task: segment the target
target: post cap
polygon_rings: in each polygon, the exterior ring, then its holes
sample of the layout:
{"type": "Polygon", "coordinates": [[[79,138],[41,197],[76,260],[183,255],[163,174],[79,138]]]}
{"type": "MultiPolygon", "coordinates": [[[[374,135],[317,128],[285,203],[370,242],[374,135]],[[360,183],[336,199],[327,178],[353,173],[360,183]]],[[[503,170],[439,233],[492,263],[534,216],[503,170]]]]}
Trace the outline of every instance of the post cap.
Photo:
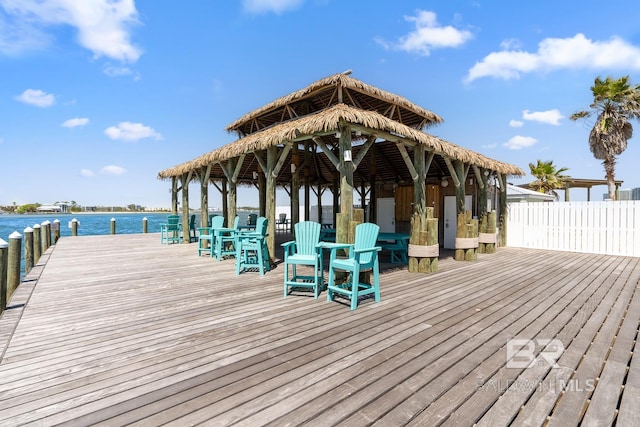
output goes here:
{"type": "Polygon", "coordinates": [[[0,237],[0,248],[8,248],[8,243],[2,239],[0,237]]]}
{"type": "Polygon", "coordinates": [[[14,231],[14,232],[10,234],[9,239],[19,239],[23,236],[21,234],[16,231],[14,231]]]}
{"type": "Polygon", "coordinates": [[[24,230],[23,232],[26,233],[33,232],[33,229],[31,227],[27,226],[24,230]]]}

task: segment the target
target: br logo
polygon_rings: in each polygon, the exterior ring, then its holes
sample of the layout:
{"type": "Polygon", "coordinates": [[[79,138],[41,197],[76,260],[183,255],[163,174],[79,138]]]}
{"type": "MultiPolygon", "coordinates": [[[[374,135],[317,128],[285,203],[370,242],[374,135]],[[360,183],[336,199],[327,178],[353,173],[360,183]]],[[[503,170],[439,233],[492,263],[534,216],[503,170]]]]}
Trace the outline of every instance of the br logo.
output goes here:
{"type": "Polygon", "coordinates": [[[506,367],[524,369],[546,364],[554,368],[559,368],[557,361],[564,351],[564,345],[559,339],[519,339],[515,338],[507,341],[506,367]],[[543,348],[536,358],[535,350],[537,345],[543,348]]]}

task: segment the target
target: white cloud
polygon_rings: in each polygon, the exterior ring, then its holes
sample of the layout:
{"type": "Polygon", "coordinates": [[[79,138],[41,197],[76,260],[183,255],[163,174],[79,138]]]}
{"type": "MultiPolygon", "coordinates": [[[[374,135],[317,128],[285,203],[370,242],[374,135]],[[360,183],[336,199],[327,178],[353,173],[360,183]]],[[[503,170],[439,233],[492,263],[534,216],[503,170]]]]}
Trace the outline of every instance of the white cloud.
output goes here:
{"type": "Polygon", "coordinates": [[[26,104],[33,105],[39,107],[44,108],[52,106],[55,102],[55,96],[52,94],[48,94],[41,90],[31,89],[26,89],[22,94],[15,97],[15,99],[26,104]]]}
{"type": "Polygon", "coordinates": [[[523,126],[524,124],[524,122],[517,120],[510,120],[509,125],[511,127],[518,128],[523,126]]]}
{"type": "Polygon", "coordinates": [[[81,173],[82,176],[89,177],[94,176],[94,172],[88,169],[81,169],[80,173],[81,173]]]}
{"type": "Polygon", "coordinates": [[[64,122],[61,126],[63,127],[72,128],[84,126],[88,124],[90,119],[86,118],[72,118],[74,119],[69,119],[64,122]]]}
{"type": "Polygon", "coordinates": [[[390,43],[380,39],[376,41],[386,48],[391,48],[421,55],[428,56],[432,49],[445,48],[451,48],[460,46],[473,37],[470,31],[457,29],[452,26],[440,26],[437,21],[436,14],[430,11],[418,10],[416,16],[405,16],[406,21],[414,23],[415,29],[407,35],[402,37],[395,43],[390,43]]]}
{"type": "Polygon", "coordinates": [[[492,149],[497,147],[497,143],[493,143],[489,144],[485,144],[481,145],[481,148],[486,149],[492,149]]]}
{"type": "Polygon", "coordinates": [[[509,149],[514,150],[520,150],[520,149],[532,146],[538,142],[536,138],[516,135],[503,145],[509,149]]]}
{"type": "Polygon", "coordinates": [[[84,0],[80,1],[66,0],[0,0],[0,4],[6,13],[5,31],[0,32],[0,49],[11,42],[24,48],[41,48],[50,42],[51,37],[45,34],[46,26],[67,25],[77,29],[77,38],[80,45],[92,51],[96,58],[104,56],[121,61],[135,62],[141,54],[141,50],[130,43],[130,27],[138,22],[134,0],[84,0]]]}
{"type": "Polygon", "coordinates": [[[273,12],[277,14],[298,8],[305,0],[243,0],[242,5],[245,10],[252,13],[262,13],[273,12]]]}
{"type": "Polygon", "coordinates": [[[529,110],[523,110],[523,119],[533,121],[555,125],[557,126],[560,125],[559,121],[564,117],[557,108],[552,110],[545,111],[539,112],[529,112],[529,110]]]}
{"type": "Polygon", "coordinates": [[[121,175],[125,174],[127,171],[123,168],[119,166],[113,165],[108,165],[104,167],[99,171],[103,174],[120,176],[121,175]]]}
{"type": "Polygon", "coordinates": [[[103,73],[110,77],[114,77],[127,76],[133,74],[133,72],[130,68],[126,67],[122,67],[114,66],[110,64],[105,64],[103,68],[103,73]]]}
{"type": "MultiPolygon", "coordinates": [[[[520,50],[505,50],[498,52],[492,52],[470,69],[466,78],[467,83],[482,77],[493,77],[505,79],[517,79],[524,73],[536,71],[546,71],[560,69],[619,70],[640,70],[640,48],[632,45],[618,37],[613,37],[607,41],[592,41],[579,33],[571,38],[548,38],[541,41],[536,52],[531,53],[520,50]]],[[[510,43],[503,42],[504,46],[511,47],[510,43]]]]}
{"type": "Polygon", "coordinates": [[[146,138],[154,138],[157,140],[161,140],[162,138],[161,134],[157,132],[152,128],[139,123],[121,122],[116,126],[111,126],[104,131],[105,135],[114,140],[135,141],[146,138]]]}

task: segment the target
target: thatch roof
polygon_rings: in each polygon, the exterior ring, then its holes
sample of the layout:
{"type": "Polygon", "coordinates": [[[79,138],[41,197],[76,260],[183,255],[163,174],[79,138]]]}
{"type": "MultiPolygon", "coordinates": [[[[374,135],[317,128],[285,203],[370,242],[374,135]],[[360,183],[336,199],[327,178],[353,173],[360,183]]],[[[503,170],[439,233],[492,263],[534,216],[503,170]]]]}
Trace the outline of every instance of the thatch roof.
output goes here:
{"type": "Polygon", "coordinates": [[[257,132],[281,122],[312,114],[338,104],[345,104],[362,110],[377,112],[384,116],[407,126],[420,130],[443,121],[438,115],[411,102],[405,98],[369,85],[349,76],[350,71],[330,76],[319,80],[302,89],[277,99],[241,117],[226,127],[227,131],[237,133],[239,137],[257,132]]]}
{"type": "MultiPolygon", "coordinates": [[[[344,104],[336,104],[326,109],[295,119],[290,120],[253,133],[192,160],[160,172],[158,178],[163,179],[184,174],[210,164],[226,161],[244,154],[253,155],[272,146],[282,146],[288,143],[301,143],[319,135],[328,146],[333,146],[337,141],[333,135],[347,124],[353,131],[353,138],[355,146],[371,134],[382,140],[390,140],[393,149],[389,156],[399,156],[398,151],[394,144],[398,142],[410,147],[417,144],[425,145],[428,151],[433,151],[440,156],[458,160],[507,175],[524,175],[523,171],[516,166],[494,160],[475,152],[456,145],[391,119],[377,112],[363,110],[344,104]]],[[[401,160],[397,167],[406,169],[401,160]]],[[[324,153],[317,153],[321,158],[324,153]]],[[[383,164],[377,168],[384,168],[383,164]]],[[[392,168],[397,166],[386,166],[392,168]]]]}

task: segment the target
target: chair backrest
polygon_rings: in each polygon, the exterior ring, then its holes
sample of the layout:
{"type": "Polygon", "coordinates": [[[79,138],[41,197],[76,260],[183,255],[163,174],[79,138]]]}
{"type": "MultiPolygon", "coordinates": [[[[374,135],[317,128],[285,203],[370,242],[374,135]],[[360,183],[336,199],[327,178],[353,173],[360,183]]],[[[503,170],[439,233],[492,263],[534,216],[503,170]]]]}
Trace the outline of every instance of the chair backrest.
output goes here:
{"type": "Polygon", "coordinates": [[[215,229],[218,228],[223,228],[224,226],[224,220],[225,220],[224,216],[218,215],[217,215],[211,218],[211,227],[215,229]]]}
{"type": "Polygon", "coordinates": [[[285,213],[280,213],[278,223],[281,224],[286,223],[287,214],[285,213]]]}
{"type": "Polygon", "coordinates": [[[239,226],[239,222],[240,220],[239,216],[236,216],[234,220],[233,227],[234,230],[238,230],[239,226]]]}
{"type": "Polygon", "coordinates": [[[306,255],[312,255],[316,253],[316,246],[320,240],[321,225],[319,223],[312,221],[304,221],[295,224],[296,253],[306,255]]]}
{"type": "Polygon", "coordinates": [[[258,216],[257,214],[249,214],[248,217],[247,221],[247,225],[256,225],[256,221],[258,216]]]}
{"type": "Polygon", "coordinates": [[[193,214],[190,216],[189,229],[191,230],[195,230],[195,224],[196,216],[197,215],[193,214]]]}
{"type": "MultiPolygon", "coordinates": [[[[355,236],[354,249],[366,249],[375,247],[379,232],[380,227],[376,224],[372,223],[362,223],[357,225],[355,231],[355,236]]],[[[372,251],[361,255],[360,262],[362,264],[366,264],[372,261],[374,254],[372,251]]],[[[354,256],[351,253],[350,256],[354,256]]]]}
{"type": "Polygon", "coordinates": [[[258,217],[256,223],[256,232],[260,233],[263,237],[267,235],[267,231],[268,221],[266,217],[258,217]]]}
{"type": "Polygon", "coordinates": [[[167,229],[170,230],[177,230],[180,222],[180,216],[178,215],[169,215],[167,218],[167,229]]]}

